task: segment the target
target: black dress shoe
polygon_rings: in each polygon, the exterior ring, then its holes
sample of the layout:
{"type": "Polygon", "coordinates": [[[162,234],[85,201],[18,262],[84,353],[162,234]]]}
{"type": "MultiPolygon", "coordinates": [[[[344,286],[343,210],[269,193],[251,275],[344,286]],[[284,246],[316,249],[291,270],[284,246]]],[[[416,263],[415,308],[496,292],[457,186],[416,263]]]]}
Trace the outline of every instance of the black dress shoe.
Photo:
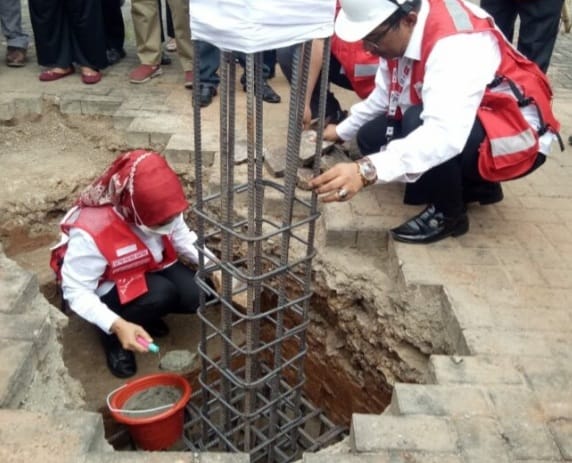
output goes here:
{"type": "Polygon", "coordinates": [[[504,198],[503,192],[500,183],[484,183],[478,185],[465,188],[463,194],[463,200],[465,204],[473,202],[478,202],[482,205],[487,205],[499,202],[504,198]]]}
{"type": "Polygon", "coordinates": [[[164,51],[162,51],[161,54],[161,60],[160,64],[163,65],[170,65],[172,64],[172,60],[170,56],[164,51]]]}
{"type": "Polygon", "coordinates": [[[170,332],[169,326],[161,319],[157,319],[149,323],[143,324],[143,327],[151,337],[156,338],[161,338],[167,336],[170,332]]]}
{"type": "MultiPolygon", "coordinates": [[[[263,92],[262,97],[263,101],[270,103],[276,104],[281,102],[281,98],[268,83],[265,79],[263,85],[263,92]]],[[[243,87],[243,91],[247,91],[246,81],[241,81],[243,87]]]]}
{"type": "Polygon", "coordinates": [[[217,90],[214,86],[204,85],[200,85],[199,92],[199,104],[200,108],[209,106],[212,103],[213,97],[217,95],[217,90]]]}
{"type": "Polygon", "coordinates": [[[459,236],[467,232],[469,228],[469,222],[466,212],[454,217],[447,217],[442,213],[436,210],[434,205],[429,205],[424,211],[398,227],[390,230],[392,237],[397,241],[409,243],[424,244],[435,242],[450,236],[459,236]]]}
{"type": "Polygon", "coordinates": [[[126,56],[126,53],[124,49],[118,49],[112,48],[107,50],[106,51],[107,58],[109,66],[110,65],[114,65],[126,56]]]}
{"type": "Polygon", "coordinates": [[[130,351],[123,349],[116,335],[105,335],[103,342],[106,355],[107,364],[109,369],[113,375],[119,378],[127,378],[136,374],[137,368],[134,354],[130,351]]]}

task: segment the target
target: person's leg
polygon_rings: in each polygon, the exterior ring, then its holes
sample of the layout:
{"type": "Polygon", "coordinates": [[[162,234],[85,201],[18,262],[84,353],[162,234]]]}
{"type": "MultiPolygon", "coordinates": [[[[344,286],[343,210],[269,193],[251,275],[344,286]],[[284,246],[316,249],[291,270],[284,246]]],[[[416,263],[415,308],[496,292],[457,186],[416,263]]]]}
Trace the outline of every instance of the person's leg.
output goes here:
{"type": "Polygon", "coordinates": [[[511,43],[514,37],[514,27],[517,14],[518,3],[517,0],[481,0],[480,6],[490,14],[494,18],[495,22],[499,28],[511,43]]]}
{"type": "Polygon", "coordinates": [[[172,15],[171,9],[168,2],[166,4],[166,26],[167,36],[173,38],[175,37],[175,32],[172,15]]]}
{"type": "MultiPolygon", "coordinates": [[[[262,97],[263,101],[271,103],[279,103],[281,100],[281,98],[268,83],[268,79],[270,74],[270,68],[266,62],[271,62],[267,55],[268,51],[264,51],[263,54],[262,73],[263,75],[263,88],[262,97]]],[[[243,68],[243,73],[240,79],[240,82],[242,86],[244,91],[247,91],[246,76],[245,68],[246,62],[245,53],[237,53],[236,56],[238,61],[243,68]]]]}
{"type": "Polygon", "coordinates": [[[103,40],[93,40],[94,36],[103,38],[105,36],[102,10],[100,0],[84,0],[79,6],[75,0],[66,0],[67,21],[71,30],[71,43],[73,56],[73,60],[81,67],[82,81],[87,84],[93,84],[99,82],[101,75],[98,71],[106,67],[108,63],[107,59],[105,43],[103,40]]]}
{"type": "Polygon", "coordinates": [[[218,71],[220,64],[220,50],[210,43],[202,41],[197,41],[199,57],[198,56],[199,76],[200,85],[199,94],[199,104],[201,107],[205,107],[211,104],[213,98],[217,93],[217,89],[220,79],[218,75],[218,71]]]}
{"type": "Polygon", "coordinates": [[[16,48],[27,49],[29,41],[29,36],[22,30],[21,9],[21,4],[20,0],[13,0],[9,1],[0,1],[0,25],[2,29],[2,32],[6,39],[7,46],[16,48]]]}
{"type": "Polygon", "coordinates": [[[184,0],[167,0],[171,10],[174,28],[174,32],[177,45],[177,52],[184,72],[192,71],[193,67],[193,62],[190,25],[189,6],[189,2],[184,0]]]}
{"type": "MultiPolygon", "coordinates": [[[[277,57],[278,63],[282,72],[291,85],[292,79],[292,66],[294,53],[297,45],[288,47],[277,49],[277,57]]],[[[332,123],[336,123],[341,122],[342,109],[338,101],[328,87],[326,98],[326,118],[332,123]]],[[[319,106],[319,84],[321,76],[319,76],[315,87],[312,93],[310,103],[310,109],[313,120],[318,116],[319,106]]],[[[330,70],[330,76],[333,74],[330,70]]]]}
{"type": "Polygon", "coordinates": [[[6,64],[11,67],[20,67],[24,65],[27,59],[27,51],[29,39],[27,34],[23,32],[21,21],[21,7],[20,0],[13,0],[11,1],[0,1],[0,24],[2,32],[6,39],[7,44],[6,55],[6,64]]]}
{"type": "Polygon", "coordinates": [[[170,307],[169,312],[176,313],[195,313],[199,307],[200,301],[200,294],[201,290],[195,280],[195,272],[188,267],[178,262],[157,273],[172,283],[176,289],[178,296],[178,301],[170,307]]]}
{"type": "MultiPolygon", "coordinates": [[[[386,132],[388,123],[388,119],[386,114],[382,114],[362,126],[357,133],[356,139],[358,147],[362,155],[367,155],[379,152],[382,146],[387,144],[386,132]]],[[[400,138],[401,126],[399,122],[395,128],[396,138],[400,138]]]]}
{"type": "Polygon", "coordinates": [[[29,9],[35,44],[38,64],[45,67],[54,68],[62,75],[70,70],[72,62],[70,31],[67,20],[64,15],[64,2],[61,0],[29,0],[29,9]]]}
{"type": "Polygon", "coordinates": [[[518,41],[518,50],[531,60],[535,62],[544,72],[547,72],[559,29],[561,12],[564,0],[536,0],[530,1],[518,2],[518,11],[520,19],[520,25],[518,41]]]}
{"type": "Polygon", "coordinates": [[[142,64],[152,66],[159,66],[161,59],[161,46],[160,27],[157,0],[132,0],[131,5],[131,10],[138,58],[142,64]]]}
{"type": "Polygon", "coordinates": [[[106,51],[108,62],[108,64],[113,65],[126,56],[124,48],[125,30],[124,22],[122,14],[120,0],[102,0],[102,12],[105,34],[106,51]]]}

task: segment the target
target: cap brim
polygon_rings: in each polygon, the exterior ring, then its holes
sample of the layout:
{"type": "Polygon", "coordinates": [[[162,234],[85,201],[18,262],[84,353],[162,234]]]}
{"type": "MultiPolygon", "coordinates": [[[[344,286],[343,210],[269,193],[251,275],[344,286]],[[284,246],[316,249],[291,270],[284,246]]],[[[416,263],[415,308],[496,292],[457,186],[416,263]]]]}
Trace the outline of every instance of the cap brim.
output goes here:
{"type": "Polygon", "coordinates": [[[389,18],[391,15],[397,8],[396,6],[393,10],[390,10],[382,16],[377,16],[371,19],[358,22],[351,21],[346,14],[343,9],[341,9],[336,19],[334,28],[336,36],[347,42],[356,42],[362,39],[372,31],[379,25],[389,18]]]}

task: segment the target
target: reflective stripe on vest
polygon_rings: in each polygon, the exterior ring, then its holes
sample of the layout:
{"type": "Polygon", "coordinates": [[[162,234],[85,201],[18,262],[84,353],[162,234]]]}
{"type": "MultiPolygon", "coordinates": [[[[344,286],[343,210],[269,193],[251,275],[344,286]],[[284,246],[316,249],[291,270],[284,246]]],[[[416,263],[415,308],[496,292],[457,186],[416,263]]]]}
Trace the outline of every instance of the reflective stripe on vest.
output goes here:
{"type": "Polygon", "coordinates": [[[517,134],[494,138],[495,139],[490,139],[491,151],[492,156],[495,157],[508,155],[535,147],[537,144],[537,138],[532,128],[530,128],[517,134]]]}

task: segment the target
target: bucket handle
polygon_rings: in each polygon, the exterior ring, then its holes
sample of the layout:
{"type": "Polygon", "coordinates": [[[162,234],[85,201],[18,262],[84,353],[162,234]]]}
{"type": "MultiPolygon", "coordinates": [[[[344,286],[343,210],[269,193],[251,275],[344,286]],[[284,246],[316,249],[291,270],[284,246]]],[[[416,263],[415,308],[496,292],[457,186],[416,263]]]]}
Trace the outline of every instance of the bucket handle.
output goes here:
{"type": "Polygon", "coordinates": [[[131,413],[135,414],[140,413],[148,413],[158,411],[172,407],[176,404],[174,403],[153,408],[144,410],[137,410],[117,409],[111,406],[110,399],[112,395],[123,388],[127,386],[127,384],[125,384],[113,390],[107,395],[106,400],[107,405],[110,411],[117,413],[131,413]]]}

